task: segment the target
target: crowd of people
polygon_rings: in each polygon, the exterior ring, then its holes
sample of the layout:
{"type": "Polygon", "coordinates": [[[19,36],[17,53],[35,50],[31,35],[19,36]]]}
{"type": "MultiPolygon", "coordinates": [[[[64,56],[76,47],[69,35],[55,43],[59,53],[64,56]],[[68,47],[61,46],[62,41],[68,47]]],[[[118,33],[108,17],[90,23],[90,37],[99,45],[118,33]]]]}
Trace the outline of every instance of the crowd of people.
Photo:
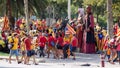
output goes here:
{"type": "Polygon", "coordinates": [[[119,35],[120,37],[119,32],[119,28],[118,23],[115,23],[113,27],[113,31],[114,35],[113,38],[110,38],[109,35],[106,35],[104,39],[103,44],[102,50],[103,50],[105,54],[105,58],[107,55],[108,61],[109,62],[112,64],[115,64],[115,62],[119,62],[120,65],[120,52],[119,54],[120,50],[120,39],[119,35]]]}
{"type": "Polygon", "coordinates": [[[16,56],[16,58],[18,61],[19,64],[24,58],[24,63],[27,64],[29,64],[29,59],[32,55],[33,57],[35,65],[36,64],[37,64],[35,60],[36,49],[39,48],[39,52],[40,52],[39,56],[42,57],[43,55],[43,57],[47,54],[48,59],[49,57],[49,55],[51,51],[52,51],[52,52],[54,56],[53,58],[59,59],[62,58],[64,59],[69,57],[67,56],[71,55],[69,54],[73,55],[73,59],[75,60],[75,55],[74,53],[77,47],[78,43],[78,41],[75,35],[76,34],[70,36],[69,32],[68,34],[65,34],[60,31],[62,30],[58,30],[55,32],[51,29],[50,28],[48,29],[38,31],[34,30],[30,30],[29,34],[28,34],[23,30],[18,30],[18,28],[13,32],[14,31],[9,32],[9,35],[7,37],[8,42],[8,46],[10,49],[9,63],[11,63],[11,57],[14,53],[16,56]],[[21,60],[18,59],[18,54],[19,52],[23,55],[22,56],[21,60]],[[13,46],[13,47],[11,46],[12,44],[13,46]],[[19,49],[20,51],[18,52],[19,49]]]}
{"type": "Polygon", "coordinates": [[[54,25],[54,29],[53,27],[47,27],[46,24],[45,20],[40,21],[36,20],[37,21],[32,20],[32,24],[31,22],[29,29],[30,28],[29,34],[28,32],[27,34],[25,20],[23,19],[21,19],[16,22],[16,27],[13,32],[13,30],[6,31],[2,31],[2,35],[4,39],[8,44],[7,45],[10,50],[9,61],[10,64],[11,62],[11,58],[14,54],[15,55],[17,60],[18,64],[22,62],[24,62],[24,64],[28,64],[29,66],[29,61],[32,56],[33,58],[33,62],[36,66],[38,64],[35,59],[35,54],[36,56],[37,51],[39,51],[39,57],[43,57],[47,56],[48,59],[51,53],[53,54],[53,58],[58,59],[65,59],[69,57],[71,55],[73,56],[73,60],[75,60],[75,56],[74,51],[75,53],[78,43],[78,39],[76,38],[76,34],[70,34],[70,32],[69,31],[65,33],[64,30],[59,29],[56,27],[63,28],[58,25],[58,23],[54,25]],[[23,56],[21,58],[20,60],[19,53],[23,56]],[[19,26],[18,23],[21,23],[19,26]]]}
{"type": "Polygon", "coordinates": [[[10,49],[9,62],[10,64],[11,62],[11,57],[15,54],[18,64],[22,62],[25,64],[29,65],[29,62],[31,57],[33,58],[33,62],[35,65],[39,65],[38,64],[35,59],[36,57],[34,56],[38,53],[39,53],[39,57],[43,57],[47,56],[48,59],[50,56],[50,54],[52,54],[54,59],[65,59],[70,57],[71,54],[73,56],[73,60],[76,60],[75,53],[77,50],[78,48],[79,52],[90,54],[104,52],[105,56],[107,56],[110,63],[114,64],[118,57],[119,59],[119,64],[120,62],[120,42],[119,33],[119,29],[117,26],[117,24],[115,24],[114,31],[114,35],[113,39],[110,39],[109,36],[104,28],[100,28],[98,24],[94,24],[94,19],[93,15],[91,11],[92,10],[90,6],[88,6],[86,10],[86,16],[79,15],[78,19],[73,19],[71,23],[68,23],[68,20],[62,20],[60,19],[55,23],[51,25],[47,26],[46,24],[46,20],[44,19],[41,20],[37,19],[38,20],[30,19],[29,22],[29,31],[28,33],[26,28],[27,26],[24,18],[22,19],[18,19],[16,22],[16,24],[14,30],[6,29],[2,30],[1,34],[4,40],[7,44],[8,48],[10,49]],[[20,59],[19,54],[19,53],[22,55],[20,59]]]}

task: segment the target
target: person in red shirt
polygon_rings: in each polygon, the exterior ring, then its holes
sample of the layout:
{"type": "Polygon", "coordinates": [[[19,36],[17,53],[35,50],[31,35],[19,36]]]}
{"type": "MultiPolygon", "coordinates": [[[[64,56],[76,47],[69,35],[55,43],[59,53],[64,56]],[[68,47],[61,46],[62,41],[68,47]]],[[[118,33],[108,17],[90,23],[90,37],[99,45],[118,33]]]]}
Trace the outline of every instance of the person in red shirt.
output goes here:
{"type": "Polygon", "coordinates": [[[40,58],[43,54],[43,58],[45,56],[44,52],[44,48],[47,41],[47,40],[44,33],[41,34],[43,35],[39,37],[39,42],[40,50],[41,54],[40,52],[40,58]]]}
{"type": "Polygon", "coordinates": [[[113,31],[114,29],[114,34],[115,36],[118,32],[118,28],[119,29],[118,23],[115,23],[114,27],[113,31]]]}
{"type": "Polygon", "coordinates": [[[16,27],[15,30],[16,33],[19,34],[20,34],[20,31],[18,27],[16,27]]]}
{"type": "Polygon", "coordinates": [[[22,19],[18,19],[16,23],[16,25],[19,29],[20,27],[20,26],[22,23],[22,19]]]}
{"type": "Polygon", "coordinates": [[[54,55],[54,58],[58,58],[56,56],[56,52],[57,52],[55,47],[56,45],[56,40],[52,35],[51,33],[50,36],[48,39],[48,48],[47,52],[48,54],[48,59],[49,57],[50,51],[51,49],[54,55]]]}
{"type": "Polygon", "coordinates": [[[109,44],[110,39],[108,35],[107,34],[104,40],[103,49],[104,54],[105,52],[105,58],[107,56],[108,63],[110,60],[111,53],[110,42],[109,44]]]}
{"type": "Polygon", "coordinates": [[[55,46],[56,40],[52,35],[51,33],[50,36],[48,39],[48,46],[54,47],[55,46]]]}
{"type": "Polygon", "coordinates": [[[117,50],[116,48],[117,51],[118,59],[119,65],[120,63],[120,38],[118,39],[116,45],[117,43],[117,50]]]}
{"type": "Polygon", "coordinates": [[[44,18],[42,21],[42,25],[43,27],[41,28],[45,29],[46,27],[46,20],[44,18]]]}
{"type": "Polygon", "coordinates": [[[57,39],[57,44],[61,46],[58,46],[58,49],[62,49],[63,47],[63,43],[64,41],[62,35],[61,33],[57,39]]]}
{"type": "Polygon", "coordinates": [[[24,40],[26,47],[27,52],[28,51],[31,50],[31,44],[32,46],[30,37],[26,37],[26,39],[24,40]]]}
{"type": "Polygon", "coordinates": [[[63,41],[64,43],[63,39],[62,34],[60,34],[57,39],[57,44],[56,42],[57,46],[57,50],[58,48],[57,53],[58,51],[59,57],[60,55],[62,59],[63,55],[63,49],[62,51],[63,47],[63,41]]]}
{"type": "Polygon", "coordinates": [[[113,39],[110,40],[110,45],[111,49],[110,47],[111,51],[112,55],[111,54],[110,63],[113,64],[114,64],[115,60],[116,62],[117,56],[117,52],[116,48],[117,48],[116,44],[117,40],[117,36],[114,36],[113,39]]]}
{"type": "Polygon", "coordinates": [[[30,65],[29,62],[30,57],[32,56],[33,57],[33,61],[35,65],[38,65],[35,60],[35,51],[31,48],[32,46],[32,42],[31,44],[32,40],[32,37],[28,35],[25,36],[27,36],[24,41],[24,42],[26,46],[27,56],[24,63],[28,65],[30,65]]]}
{"type": "Polygon", "coordinates": [[[31,56],[31,44],[32,46],[30,37],[26,37],[24,41],[24,42],[26,46],[24,47],[26,47],[27,55],[27,56],[24,62],[25,64],[29,64],[29,60],[31,56]]]}
{"type": "Polygon", "coordinates": [[[78,47],[78,40],[75,36],[74,34],[71,40],[71,47],[72,45],[71,50],[71,55],[73,55],[73,60],[75,60],[75,53],[74,53],[76,50],[77,45],[78,47]]]}

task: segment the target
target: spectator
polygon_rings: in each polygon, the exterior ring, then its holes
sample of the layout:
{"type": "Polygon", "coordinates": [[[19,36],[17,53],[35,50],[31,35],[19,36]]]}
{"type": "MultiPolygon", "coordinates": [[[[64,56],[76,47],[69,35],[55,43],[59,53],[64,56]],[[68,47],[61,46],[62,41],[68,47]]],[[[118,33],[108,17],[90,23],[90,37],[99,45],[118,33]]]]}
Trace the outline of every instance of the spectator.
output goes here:
{"type": "Polygon", "coordinates": [[[75,52],[78,45],[78,40],[75,36],[74,34],[71,41],[72,48],[71,46],[71,55],[73,56],[73,60],[75,60],[75,53],[73,52],[75,52]]]}
{"type": "Polygon", "coordinates": [[[8,42],[12,44],[13,44],[13,46],[10,50],[9,61],[10,64],[11,62],[11,57],[15,54],[17,62],[18,62],[18,64],[22,62],[19,61],[18,54],[18,45],[19,39],[18,41],[18,36],[15,32],[11,38],[9,38],[8,42]]]}
{"type": "Polygon", "coordinates": [[[57,51],[59,55],[59,57],[60,55],[62,59],[63,57],[63,49],[62,51],[63,47],[63,43],[64,41],[62,35],[63,34],[60,34],[57,39],[57,44],[56,42],[57,46],[58,51],[57,51]]]}
{"type": "Polygon", "coordinates": [[[70,54],[69,50],[70,48],[69,49],[70,43],[69,34],[66,34],[64,38],[64,43],[63,52],[64,58],[63,56],[64,59],[68,57],[70,54]]]}
{"type": "Polygon", "coordinates": [[[119,61],[118,59],[119,65],[120,63],[120,38],[118,39],[116,45],[117,43],[117,53],[119,61]]]}
{"type": "Polygon", "coordinates": [[[49,57],[50,51],[51,49],[54,55],[54,58],[58,58],[56,56],[56,50],[55,46],[56,44],[56,40],[52,35],[51,33],[50,36],[48,39],[48,48],[47,52],[48,54],[48,59],[49,57]]]}
{"type": "Polygon", "coordinates": [[[21,60],[22,63],[23,59],[25,60],[26,56],[26,47],[24,42],[25,38],[24,36],[21,40],[20,49],[22,55],[21,60]]]}
{"type": "Polygon", "coordinates": [[[40,48],[40,57],[43,56],[44,57],[45,56],[44,51],[45,44],[47,43],[47,40],[44,33],[41,34],[43,35],[39,37],[39,43],[38,41],[40,48]]]}
{"type": "Polygon", "coordinates": [[[33,56],[33,61],[35,65],[38,65],[35,60],[35,52],[32,47],[32,43],[30,42],[32,42],[32,38],[28,35],[25,39],[24,42],[26,46],[27,54],[27,56],[25,60],[25,64],[30,65],[29,62],[31,56],[33,56]]]}

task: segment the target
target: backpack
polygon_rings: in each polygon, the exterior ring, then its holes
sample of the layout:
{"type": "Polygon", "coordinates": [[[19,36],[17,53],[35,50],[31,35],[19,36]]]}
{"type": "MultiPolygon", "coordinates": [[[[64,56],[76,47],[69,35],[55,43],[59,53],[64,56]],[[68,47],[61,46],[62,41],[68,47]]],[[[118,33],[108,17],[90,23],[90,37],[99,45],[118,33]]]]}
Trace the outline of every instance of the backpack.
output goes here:
{"type": "Polygon", "coordinates": [[[12,49],[14,45],[14,41],[13,36],[12,39],[13,42],[9,43],[8,46],[9,49],[12,49]]]}
{"type": "Polygon", "coordinates": [[[55,46],[55,42],[53,41],[52,41],[49,43],[53,46],[55,46]]]}

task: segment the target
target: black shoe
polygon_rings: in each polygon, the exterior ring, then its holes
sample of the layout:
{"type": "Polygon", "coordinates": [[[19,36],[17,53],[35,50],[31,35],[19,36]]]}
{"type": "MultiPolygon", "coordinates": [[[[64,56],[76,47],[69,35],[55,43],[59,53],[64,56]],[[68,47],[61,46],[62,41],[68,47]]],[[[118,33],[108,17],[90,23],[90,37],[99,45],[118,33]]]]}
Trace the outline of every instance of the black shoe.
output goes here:
{"type": "Polygon", "coordinates": [[[40,53],[39,57],[43,56],[41,55],[40,53]]]}
{"type": "Polygon", "coordinates": [[[23,63],[20,61],[18,61],[18,64],[23,63]]]}
{"type": "Polygon", "coordinates": [[[38,63],[35,63],[35,65],[38,65],[38,63]]]}

